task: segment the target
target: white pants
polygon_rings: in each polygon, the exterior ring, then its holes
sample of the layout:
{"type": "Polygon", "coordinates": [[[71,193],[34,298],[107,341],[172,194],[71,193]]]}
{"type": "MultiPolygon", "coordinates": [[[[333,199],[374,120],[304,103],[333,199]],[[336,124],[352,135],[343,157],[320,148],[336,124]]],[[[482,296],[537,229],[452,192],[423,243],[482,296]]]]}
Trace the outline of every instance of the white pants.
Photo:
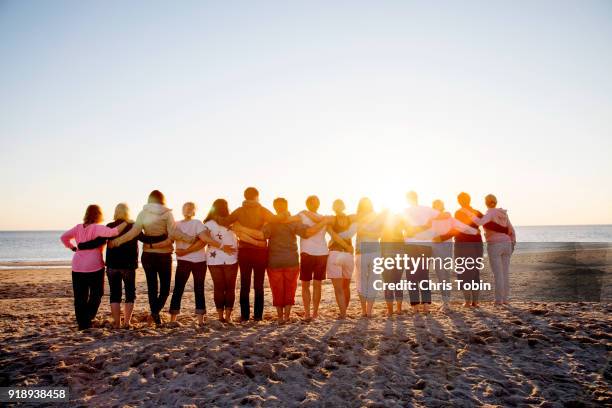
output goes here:
{"type": "Polygon", "coordinates": [[[326,269],[326,273],[327,277],[331,279],[336,278],[351,279],[355,265],[354,260],[353,254],[348,252],[334,251],[330,251],[327,261],[326,269]]]}
{"type": "Polygon", "coordinates": [[[490,265],[495,281],[495,302],[508,302],[509,294],[510,289],[509,284],[509,272],[510,260],[512,253],[512,242],[501,242],[497,243],[487,243],[487,251],[490,265]]]}
{"type": "Polygon", "coordinates": [[[377,291],[374,287],[374,281],[377,279],[382,279],[381,275],[378,275],[373,272],[373,268],[374,258],[381,256],[375,252],[368,252],[355,255],[355,280],[358,293],[368,300],[374,301],[377,296],[377,291]]]}

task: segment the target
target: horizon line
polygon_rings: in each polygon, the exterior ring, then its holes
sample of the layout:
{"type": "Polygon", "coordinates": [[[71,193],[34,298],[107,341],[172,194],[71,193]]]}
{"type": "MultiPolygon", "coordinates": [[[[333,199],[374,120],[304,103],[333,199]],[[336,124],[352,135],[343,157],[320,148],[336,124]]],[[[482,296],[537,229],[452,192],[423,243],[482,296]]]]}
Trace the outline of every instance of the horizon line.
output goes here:
{"type": "MultiPolygon", "coordinates": [[[[612,226],[612,223],[605,224],[601,224],[550,224],[528,225],[515,225],[515,227],[567,227],[588,226],[612,226]]],[[[51,232],[64,231],[64,229],[10,229],[6,230],[0,229],[0,232],[51,232]]]]}

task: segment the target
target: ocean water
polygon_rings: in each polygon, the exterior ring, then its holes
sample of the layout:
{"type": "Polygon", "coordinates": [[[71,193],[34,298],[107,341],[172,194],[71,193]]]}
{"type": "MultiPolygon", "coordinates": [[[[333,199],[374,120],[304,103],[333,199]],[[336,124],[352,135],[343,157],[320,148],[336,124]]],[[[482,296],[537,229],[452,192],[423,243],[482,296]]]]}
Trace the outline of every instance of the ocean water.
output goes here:
{"type": "MultiPolygon", "coordinates": [[[[73,253],[64,247],[59,239],[62,231],[0,231],[0,263],[15,262],[29,262],[70,261],[73,253]]],[[[518,242],[533,242],[542,243],[541,249],[551,248],[555,245],[546,245],[546,243],[612,242],[612,225],[580,225],[576,226],[530,226],[516,227],[518,242]]]]}

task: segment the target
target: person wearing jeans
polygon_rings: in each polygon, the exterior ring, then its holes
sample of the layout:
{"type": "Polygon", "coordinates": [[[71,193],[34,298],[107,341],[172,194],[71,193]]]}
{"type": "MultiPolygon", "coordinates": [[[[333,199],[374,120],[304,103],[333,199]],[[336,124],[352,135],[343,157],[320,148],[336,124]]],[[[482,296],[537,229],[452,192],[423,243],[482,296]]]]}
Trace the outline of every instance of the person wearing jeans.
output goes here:
{"type": "MultiPolygon", "coordinates": [[[[451,283],[451,268],[447,268],[450,264],[446,261],[453,258],[453,244],[452,239],[454,234],[453,231],[459,231],[468,234],[474,235],[479,233],[478,230],[462,223],[454,218],[450,213],[446,211],[442,200],[434,200],[432,204],[432,208],[438,211],[438,215],[432,219],[431,223],[432,249],[432,255],[434,259],[434,269],[439,283],[451,283]]],[[[450,308],[451,291],[442,286],[440,291],[442,302],[441,311],[448,311],[450,308]]]]}
{"type": "MultiPolygon", "coordinates": [[[[253,243],[239,235],[238,260],[240,271],[240,280],[241,284],[240,295],[241,321],[245,322],[250,319],[250,300],[251,282],[253,285],[255,294],[253,316],[256,321],[262,320],[264,307],[264,281],[268,258],[268,251],[266,246],[262,246],[253,243]]],[[[244,200],[242,206],[233,211],[229,216],[225,217],[215,214],[215,221],[220,225],[228,227],[235,223],[247,229],[261,232],[265,223],[290,221],[284,216],[276,216],[259,203],[259,191],[253,187],[248,187],[244,192],[244,200]]]]}
{"type": "Polygon", "coordinates": [[[500,208],[496,208],[497,204],[497,198],[492,194],[485,196],[485,204],[487,207],[487,211],[485,215],[481,217],[477,217],[470,213],[468,214],[474,223],[485,226],[484,230],[487,243],[487,252],[491,269],[494,276],[495,284],[495,303],[499,305],[508,303],[509,299],[509,278],[510,260],[516,241],[516,234],[507,214],[507,210],[500,208]],[[506,234],[487,228],[490,222],[492,222],[507,227],[509,232],[506,234]]]}
{"type": "Polygon", "coordinates": [[[177,263],[173,293],[170,304],[170,309],[171,321],[176,321],[181,308],[181,302],[185,287],[190,275],[193,275],[193,281],[195,301],[195,313],[198,320],[198,324],[203,325],[206,312],[206,308],[204,290],[206,270],[207,268],[206,262],[193,262],[179,259],[177,263]]]}
{"type": "MultiPolygon", "coordinates": [[[[130,328],[136,295],[135,278],[138,265],[138,239],[154,248],[165,245],[163,241],[167,239],[166,235],[148,237],[141,233],[137,238],[117,248],[106,248],[106,272],[110,289],[110,304],[114,328],[121,328],[121,317],[122,283],[125,289],[124,318],[123,328],[130,328]]],[[[130,221],[128,205],[120,202],[115,209],[114,221],[106,225],[112,229],[125,221],[127,226],[119,236],[126,233],[132,228],[134,223],[130,221]]],[[[106,245],[108,238],[99,236],[97,239],[78,243],[78,250],[94,249],[106,245]]]]}
{"type": "Polygon", "coordinates": [[[149,236],[166,235],[170,238],[154,247],[152,243],[143,245],[143,252],[141,260],[145,273],[147,281],[148,297],[152,320],[158,325],[162,323],[160,314],[169,295],[171,279],[172,257],[173,247],[171,239],[184,241],[190,243],[195,241],[196,237],[185,234],[177,228],[171,210],[165,206],[165,197],[158,189],[149,193],[148,202],[138,215],[133,227],[125,234],[108,242],[108,248],[118,247],[139,236],[142,231],[149,236]]]}
{"type": "MultiPolygon", "coordinates": [[[[273,298],[273,304],[277,310],[279,324],[288,321],[292,307],[295,303],[295,295],[299,273],[299,259],[296,235],[305,238],[310,238],[326,226],[330,219],[325,217],[315,225],[309,227],[298,221],[286,223],[269,223],[264,226],[263,231],[245,230],[246,233],[259,240],[269,239],[268,276],[273,298]]],[[[289,213],[287,200],[283,198],[276,198],[273,203],[276,213],[288,219],[292,218],[289,213]]]]}
{"type": "MultiPolygon", "coordinates": [[[[238,257],[236,253],[228,253],[208,245],[206,253],[206,257],[213,281],[214,291],[214,301],[220,322],[232,322],[232,316],[235,299],[235,289],[238,270],[238,257]]],[[[210,237],[219,243],[223,247],[228,247],[237,248],[238,244],[236,234],[231,230],[217,223],[214,218],[217,214],[223,217],[229,216],[229,208],[226,200],[222,199],[216,199],[208,215],[204,221],[204,227],[210,237]]]]}
{"type": "MultiPolygon", "coordinates": [[[[381,254],[383,258],[394,258],[397,256],[403,256],[406,252],[406,247],[403,234],[404,226],[404,222],[401,216],[397,215],[389,215],[383,229],[381,240],[381,254]]],[[[387,317],[391,317],[394,314],[402,314],[403,293],[403,289],[391,289],[385,288],[384,294],[387,310],[387,317]],[[394,309],[394,302],[395,304],[395,312],[394,309]]],[[[395,267],[391,268],[385,268],[382,274],[383,283],[399,285],[404,273],[403,269],[395,267]]]]}
{"type": "MultiPolygon", "coordinates": [[[[110,290],[110,301],[111,311],[113,318],[113,327],[118,329],[121,325],[120,310],[122,298],[122,282],[125,287],[124,326],[129,328],[133,311],[136,296],[135,291],[135,272],[138,265],[138,243],[136,238],[128,243],[119,248],[107,249],[106,254],[107,274],[110,290]]],[[[126,204],[120,203],[115,207],[114,221],[106,225],[112,228],[123,222],[127,222],[127,228],[121,233],[123,234],[133,227],[133,222],[129,221],[129,209],[126,204]]]]}
{"type": "Polygon", "coordinates": [[[105,265],[102,256],[102,247],[85,250],[77,250],[77,245],[81,242],[91,241],[99,237],[115,237],[124,230],[126,226],[124,222],[115,227],[111,228],[100,224],[103,220],[102,212],[99,206],[90,204],[87,208],[82,224],[77,225],[64,233],[60,238],[64,246],[75,252],[72,259],[72,277],[75,314],[79,330],[89,329],[97,313],[104,291],[104,269],[105,265]]]}
{"type": "MultiPolygon", "coordinates": [[[[171,321],[176,321],[181,307],[181,301],[184,291],[185,286],[191,274],[193,275],[193,279],[195,302],[195,313],[198,320],[198,324],[202,325],[206,312],[204,288],[206,269],[206,258],[205,243],[201,240],[196,240],[193,246],[181,241],[176,242],[177,267],[175,274],[175,282],[169,310],[171,317],[171,321]],[[190,252],[185,251],[189,248],[190,252]]],[[[182,210],[184,218],[176,224],[178,230],[187,235],[192,236],[199,236],[204,230],[204,226],[201,221],[193,219],[196,212],[196,206],[193,202],[188,202],[183,205],[182,210]]]]}

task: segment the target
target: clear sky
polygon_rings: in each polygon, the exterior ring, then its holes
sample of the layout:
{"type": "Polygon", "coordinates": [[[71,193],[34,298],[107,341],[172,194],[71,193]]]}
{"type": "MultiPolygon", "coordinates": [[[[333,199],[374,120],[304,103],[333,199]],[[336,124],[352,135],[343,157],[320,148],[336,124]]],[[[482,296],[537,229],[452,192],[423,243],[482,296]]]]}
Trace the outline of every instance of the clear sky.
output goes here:
{"type": "Polygon", "coordinates": [[[329,212],[332,199],[343,198],[352,212],[359,197],[370,196],[376,208],[402,208],[406,190],[416,190],[425,205],[440,197],[454,211],[457,192],[470,192],[478,209],[485,193],[494,192],[516,225],[612,223],[612,1],[445,1],[195,2],[0,1],[0,229],[64,229],[80,221],[86,204],[99,203],[110,220],[116,202],[129,202],[135,216],[152,188],[162,189],[180,219],[180,204],[189,199],[199,204],[201,217],[215,198],[225,197],[233,208],[240,204],[244,187],[256,185],[266,206],[278,195],[287,197],[292,211],[302,209],[305,196],[315,193],[321,197],[323,212],[329,212]]]}

